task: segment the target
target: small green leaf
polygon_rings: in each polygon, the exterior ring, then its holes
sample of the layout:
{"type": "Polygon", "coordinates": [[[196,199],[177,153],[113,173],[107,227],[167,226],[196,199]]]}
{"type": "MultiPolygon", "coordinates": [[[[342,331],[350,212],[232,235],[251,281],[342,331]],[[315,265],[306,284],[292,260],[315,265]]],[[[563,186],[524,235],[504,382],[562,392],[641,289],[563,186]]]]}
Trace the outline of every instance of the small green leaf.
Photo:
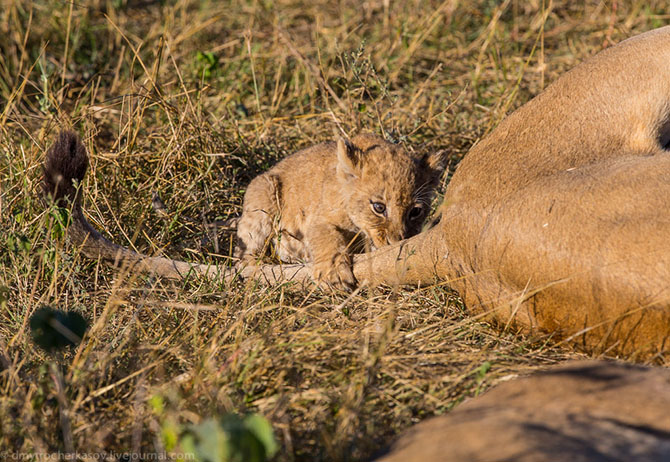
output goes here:
{"type": "Polygon", "coordinates": [[[29,252],[32,246],[30,240],[25,236],[21,234],[9,234],[6,239],[6,244],[9,251],[16,254],[19,253],[29,252]]]}
{"type": "Polygon", "coordinates": [[[481,391],[483,382],[486,375],[492,366],[491,362],[486,361],[478,368],[477,368],[475,372],[476,376],[476,380],[477,386],[475,390],[475,396],[478,396],[481,391]]]}
{"type": "Polygon", "coordinates": [[[22,212],[18,212],[14,214],[14,219],[16,223],[20,225],[24,224],[24,213],[22,212]]]}
{"type": "Polygon", "coordinates": [[[205,79],[211,78],[213,74],[216,70],[218,66],[218,57],[210,52],[204,52],[198,51],[196,54],[196,64],[199,74],[205,79]]]}
{"type": "Polygon", "coordinates": [[[244,420],[244,426],[252,432],[264,446],[266,459],[274,456],[279,449],[279,447],[276,441],[272,426],[268,420],[262,416],[257,414],[248,415],[244,420]]]}
{"type": "Polygon", "coordinates": [[[279,450],[271,425],[264,417],[255,414],[242,418],[235,414],[227,414],[219,419],[208,419],[196,425],[190,425],[180,438],[179,445],[183,452],[193,456],[193,460],[200,462],[265,462],[279,450]]]}
{"type": "Polygon", "coordinates": [[[51,215],[53,219],[52,238],[59,240],[63,238],[66,230],[71,223],[72,219],[70,212],[67,208],[59,207],[55,207],[51,209],[51,215]]]}
{"type": "Polygon", "coordinates": [[[490,370],[492,365],[489,361],[485,361],[477,370],[477,376],[478,382],[484,381],[483,380],[486,374],[490,370]]]}
{"type": "Polygon", "coordinates": [[[161,428],[161,437],[166,450],[170,451],[176,448],[178,443],[180,443],[179,432],[180,434],[180,429],[179,425],[175,422],[168,419],[162,423],[161,428]]]}
{"type": "Polygon", "coordinates": [[[230,447],[228,435],[220,423],[214,419],[208,419],[198,424],[189,426],[186,432],[182,436],[180,440],[180,445],[183,451],[192,454],[197,462],[227,462],[231,460],[230,453],[230,447]]]}
{"type": "Polygon", "coordinates": [[[162,395],[154,394],[149,398],[148,403],[152,410],[154,414],[159,416],[163,414],[165,408],[165,404],[162,395]]]}

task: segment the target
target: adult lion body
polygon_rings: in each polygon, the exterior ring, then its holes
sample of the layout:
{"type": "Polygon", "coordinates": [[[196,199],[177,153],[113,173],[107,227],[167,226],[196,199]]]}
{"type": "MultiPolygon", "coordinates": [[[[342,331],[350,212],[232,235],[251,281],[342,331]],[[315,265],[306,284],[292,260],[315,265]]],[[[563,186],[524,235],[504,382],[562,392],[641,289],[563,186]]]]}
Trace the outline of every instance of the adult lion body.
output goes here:
{"type": "MultiPolygon", "coordinates": [[[[357,280],[371,285],[428,283],[436,280],[447,281],[462,297],[473,312],[488,312],[502,323],[512,321],[529,331],[535,329],[577,339],[590,349],[647,355],[664,352],[670,331],[670,157],[666,147],[670,139],[670,26],[634,37],[606,50],[568,72],[531,101],[512,114],[464,157],[448,187],[441,208],[442,218],[437,226],[404,242],[356,257],[353,270],[357,280]]],[[[164,276],[179,277],[191,270],[217,276],[226,270],[128,253],[123,258],[164,276]]],[[[307,267],[289,265],[281,267],[247,267],[241,275],[271,279],[309,278],[307,267]]],[[[77,213],[73,236],[87,236],[90,226],[77,213]]],[[[97,233],[88,237],[88,255],[105,255],[96,249],[97,233]]]]}
{"type": "MultiPolygon", "coordinates": [[[[562,76],[542,93],[505,119],[492,133],[465,156],[448,187],[442,207],[442,220],[437,228],[404,243],[408,257],[401,269],[407,273],[397,279],[404,283],[417,282],[432,273],[458,290],[471,311],[494,310],[494,316],[505,323],[511,318],[520,325],[566,336],[585,333],[580,339],[589,347],[612,347],[624,353],[663,351],[670,332],[670,154],[665,148],[670,137],[670,30],[669,26],[634,37],[604,51],[562,76]]],[[[373,256],[373,271],[366,271],[363,260],[356,276],[377,283],[390,281],[389,262],[373,256]]]]}

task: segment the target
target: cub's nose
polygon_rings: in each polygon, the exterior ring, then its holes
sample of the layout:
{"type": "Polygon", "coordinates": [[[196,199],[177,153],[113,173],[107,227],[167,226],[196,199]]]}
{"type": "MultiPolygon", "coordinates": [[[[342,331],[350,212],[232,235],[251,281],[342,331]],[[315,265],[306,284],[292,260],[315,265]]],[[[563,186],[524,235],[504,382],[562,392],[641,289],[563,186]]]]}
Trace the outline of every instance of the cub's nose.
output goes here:
{"type": "Polygon", "coordinates": [[[387,239],[387,244],[392,244],[400,241],[404,239],[405,239],[405,233],[403,232],[390,232],[387,234],[386,241],[387,239]]]}

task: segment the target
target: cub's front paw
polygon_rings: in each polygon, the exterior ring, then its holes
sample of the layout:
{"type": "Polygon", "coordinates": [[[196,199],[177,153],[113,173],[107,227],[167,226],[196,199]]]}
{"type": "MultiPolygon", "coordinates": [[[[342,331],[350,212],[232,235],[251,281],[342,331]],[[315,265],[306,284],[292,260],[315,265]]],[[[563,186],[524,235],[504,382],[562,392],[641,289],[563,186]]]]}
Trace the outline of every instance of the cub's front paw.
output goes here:
{"type": "Polygon", "coordinates": [[[340,258],[333,262],[323,263],[319,264],[315,263],[313,269],[313,279],[322,287],[334,288],[342,290],[352,290],[357,286],[351,265],[345,258],[340,258]]]}

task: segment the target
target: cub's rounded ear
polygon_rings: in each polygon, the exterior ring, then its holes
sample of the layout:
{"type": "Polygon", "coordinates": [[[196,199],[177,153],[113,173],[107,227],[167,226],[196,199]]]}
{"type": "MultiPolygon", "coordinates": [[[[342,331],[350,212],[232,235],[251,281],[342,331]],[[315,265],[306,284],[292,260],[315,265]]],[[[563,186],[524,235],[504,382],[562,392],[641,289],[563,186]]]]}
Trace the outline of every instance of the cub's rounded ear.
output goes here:
{"type": "Polygon", "coordinates": [[[337,142],[337,173],[344,179],[348,180],[358,178],[359,175],[358,168],[360,160],[356,149],[350,141],[340,137],[337,142]]]}
{"type": "Polygon", "coordinates": [[[446,150],[439,150],[441,151],[427,153],[422,156],[420,160],[421,163],[437,174],[441,174],[446,167],[447,161],[447,154],[446,150]]]}
{"type": "Polygon", "coordinates": [[[418,159],[418,163],[420,170],[423,170],[426,174],[428,183],[433,187],[437,186],[446,167],[447,163],[447,154],[446,150],[439,150],[441,151],[427,153],[418,159]]]}

